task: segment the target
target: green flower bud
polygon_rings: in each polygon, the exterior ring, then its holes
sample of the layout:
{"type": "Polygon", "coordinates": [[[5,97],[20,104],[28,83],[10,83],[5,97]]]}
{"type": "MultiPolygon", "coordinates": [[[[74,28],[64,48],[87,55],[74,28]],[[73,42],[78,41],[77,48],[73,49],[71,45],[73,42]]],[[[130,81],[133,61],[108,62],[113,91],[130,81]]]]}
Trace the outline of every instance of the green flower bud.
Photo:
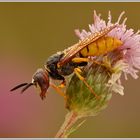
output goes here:
{"type": "Polygon", "coordinates": [[[67,101],[66,102],[66,107],[67,107],[69,111],[73,111],[82,117],[90,116],[94,116],[96,115],[107,106],[108,102],[111,98],[112,94],[112,92],[111,88],[106,85],[111,77],[111,72],[105,66],[96,64],[94,64],[90,66],[89,65],[81,71],[83,71],[82,74],[82,75],[85,79],[89,85],[94,91],[95,93],[99,98],[95,97],[96,96],[92,93],[91,92],[84,83],[84,82],[79,79],[76,74],[72,76],[71,80],[70,81],[66,90],[67,101]]]}

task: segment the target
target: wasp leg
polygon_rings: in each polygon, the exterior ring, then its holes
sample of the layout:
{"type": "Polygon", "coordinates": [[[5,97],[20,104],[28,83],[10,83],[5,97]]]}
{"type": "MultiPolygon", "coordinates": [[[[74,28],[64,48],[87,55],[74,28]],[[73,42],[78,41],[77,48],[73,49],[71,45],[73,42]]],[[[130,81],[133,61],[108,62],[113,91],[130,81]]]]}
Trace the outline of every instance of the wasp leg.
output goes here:
{"type": "Polygon", "coordinates": [[[106,56],[104,56],[103,61],[103,65],[111,71],[112,69],[111,63],[110,59],[106,56]]]}
{"type": "Polygon", "coordinates": [[[97,61],[90,58],[80,58],[76,57],[78,58],[74,58],[71,60],[75,63],[89,62],[92,62],[96,64],[104,66],[108,68],[112,67],[111,66],[111,64],[108,58],[107,57],[106,55],[105,57],[104,57],[102,62],[97,61]]]}
{"type": "MultiPolygon", "coordinates": [[[[106,56],[104,56],[102,61],[100,62],[96,62],[98,61],[93,60],[93,63],[100,65],[104,67],[112,73],[114,72],[112,66],[111,67],[111,62],[109,58],[106,56]]],[[[92,61],[92,60],[91,59],[91,61],[92,61]]]]}
{"type": "Polygon", "coordinates": [[[84,83],[91,92],[96,98],[97,99],[101,98],[99,97],[101,96],[98,96],[90,86],[86,81],[84,77],[80,75],[82,74],[79,73],[83,73],[82,72],[80,68],[75,68],[74,71],[77,76],[80,80],[84,82],[84,83]]]}
{"type": "Polygon", "coordinates": [[[107,69],[111,69],[111,63],[109,59],[108,60],[107,56],[104,56],[102,61],[97,61],[89,58],[89,61],[95,63],[95,64],[103,66],[107,68],[107,69]]]}
{"type": "Polygon", "coordinates": [[[66,97],[65,93],[61,91],[59,87],[58,87],[54,84],[50,83],[50,85],[57,93],[63,97],[66,102],[66,97]]]}
{"type": "Polygon", "coordinates": [[[74,58],[71,60],[75,63],[88,62],[91,60],[88,58],[80,58],[76,57],[78,58],[74,58]]]}
{"type": "Polygon", "coordinates": [[[76,63],[88,62],[92,62],[99,65],[104,65],[102,63],[94,60],[90,58],[73,58],[72,61],[76,63]]]}
{"type": "Polygon", "coordinates": [[[62,82],[58,87],[60,88],[64,88],[66,85],[66,81],[64,79],[62,82]]]}

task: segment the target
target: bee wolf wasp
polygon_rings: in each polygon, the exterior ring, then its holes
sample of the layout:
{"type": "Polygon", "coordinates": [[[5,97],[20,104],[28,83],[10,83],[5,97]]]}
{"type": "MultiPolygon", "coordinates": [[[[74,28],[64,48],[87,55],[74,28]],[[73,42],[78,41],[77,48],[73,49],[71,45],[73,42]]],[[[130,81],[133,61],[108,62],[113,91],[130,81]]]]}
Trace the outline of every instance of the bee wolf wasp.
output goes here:
{"type": "Polygon", "coordinates": [[[79,78],[79,79],[83,81],[89,90],[93,93],[95,97],[98,97],[94,92],[93,90],[88,84],[85,79],[81,76],[81,72],[82,72],[81,68],[87,65],[90,60],[89,59],[90,56],[98,56],[104,54],[105,54],[114,50],[122,45],[121,41],[115,38],[107,36],[107,34],[115,28],[117,27],[117,23],[101,30],[98,32],[92,33],[88,36],[82,40],[79,40],[79,42],[75,44],[61,52],[59,52],[49,57],[45,64],[45,69],[38,69],[35,73],[32,78],[32,82],[30,83],[23,83],[10,90],[13,91],[21,87],[23,87],[22,91],[20,92],[23,92],[31,86],[33,85],[40,88],[40,96],[42,100],[45,98],[47,91],[50,86],[54,88],[59,93],[64,96],[65,96],[61,91],[60,93],[59,87],[64,87],[66,83],[65,78],[65,76],[67,76],[73,73],[75,73],[79,78]],[[53,80],[58,80],[62,81],[60,85],[58,86],[55,85],[50,82],[50,78],[55,79],[53,80]]]}

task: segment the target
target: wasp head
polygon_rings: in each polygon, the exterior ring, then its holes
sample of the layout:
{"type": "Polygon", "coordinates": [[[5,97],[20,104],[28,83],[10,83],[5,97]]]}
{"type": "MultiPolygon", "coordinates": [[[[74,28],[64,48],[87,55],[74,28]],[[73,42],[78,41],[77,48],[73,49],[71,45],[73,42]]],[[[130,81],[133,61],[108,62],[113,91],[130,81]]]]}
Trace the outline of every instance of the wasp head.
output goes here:
{"type": "Polygon", "coordinates": [[[25,87],[21,90],[21,94],[22,93],[31,86],[34,85],[35,87],[40,89],[40,96],[42,100],[46,97],[45,95],[49,87],[49,77],[48,72],[42,69],[38,69],[35,73],[32,78],[32,82],[30,83],[23,83],[19,85],[18,85],[9,91],[11,91],[15,90],[21,87],[25,87]]]}

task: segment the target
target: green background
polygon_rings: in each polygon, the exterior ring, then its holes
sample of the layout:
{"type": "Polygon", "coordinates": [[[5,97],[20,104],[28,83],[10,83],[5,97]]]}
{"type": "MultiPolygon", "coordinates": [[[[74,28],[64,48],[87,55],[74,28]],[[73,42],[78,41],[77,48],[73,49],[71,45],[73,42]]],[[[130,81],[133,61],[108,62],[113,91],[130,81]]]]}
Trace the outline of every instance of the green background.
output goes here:
{"type": "MultiPolygon", "coordinates": [[[[12,95],[8,90],[17,84],[24,82],[30,82],[32,75],[36,70],[38,68],[43,67],[44,63],[50,55],[64,49],[77,42],[78,40],[74,33],[74,29],[88,29],[88,24],[93,23],[93,10],[95,10],[99,13],[101,13],[103,18],[107,20],[107,14],[109,10],[111,11],[114,23],[122,11],[125,11],[128,18],[127,25],[128,28],[132,27],[136,32],[140,27],[140,3],[106,3],[85,2],[79,3],[64,3],[0,3],[0,137],[54,137],[63,122],[64,117],[67,112],[65,108],[63,99],[51,89],[49,90],[49,94],[46,100],[42,101],[39,96],[33,88],[31,88],[22,95],[16,90],[12,95]]],[[[113,94],[112,100],[110,102],[108,108],[103,111],[97,116],[88,118],[85,124],[76,132],[71,135],[71,137],[76,137],[80,138],[85,137],[91,138],[98,137],[140,137],[140,120],[139,122],[140,114],[140,85],[139,87],[140,77],[137,81],[132,78],[130,76],[128,81],[122,81],[125,88],[125,94],[123,97],[117,94],[113,94]]]]}

